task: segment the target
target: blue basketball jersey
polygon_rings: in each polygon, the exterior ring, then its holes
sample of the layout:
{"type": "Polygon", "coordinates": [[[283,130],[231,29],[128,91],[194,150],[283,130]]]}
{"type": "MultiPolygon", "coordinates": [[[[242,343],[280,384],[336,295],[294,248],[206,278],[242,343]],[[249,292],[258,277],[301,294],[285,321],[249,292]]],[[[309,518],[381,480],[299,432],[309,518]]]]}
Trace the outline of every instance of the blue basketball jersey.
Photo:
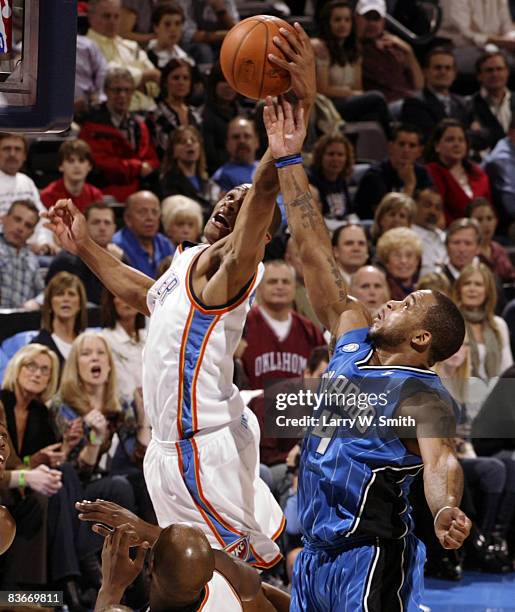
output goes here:
{"type": "Polygon", "coordinates": [[[368,328],[359,328],[346,333],[339,339],[319,389],[328,399],[317,412],[318,425],[309,431],[302,448],[298,486],[298,502],[299,518],[303,534],[311,544],[325,548],[338,547],[351,539],[365,537],[402,538],[412,530],[411,508],[407,496],[411,481],[423,467],[422,458],[409,452],[392,428],[393,419],[401,402],[418,391],[432,391],[454,408],[453,401],[434,372],[405,366],[381,366],[369,365],[374,349],[368,335],[368,328]]]}

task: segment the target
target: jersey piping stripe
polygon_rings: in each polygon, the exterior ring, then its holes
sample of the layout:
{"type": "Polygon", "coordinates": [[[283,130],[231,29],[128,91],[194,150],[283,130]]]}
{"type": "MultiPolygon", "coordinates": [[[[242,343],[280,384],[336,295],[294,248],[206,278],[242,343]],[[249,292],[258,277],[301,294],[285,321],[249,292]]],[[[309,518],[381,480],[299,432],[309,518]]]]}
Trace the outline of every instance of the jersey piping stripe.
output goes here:
{"type": "Polygon", "coordinates": [[[412,371],[418,373],[434,376],[437,376],[436,372],[429,370],[409,366],[395,365],[390,366],[386,365],[361,365],[367,363],[371,358],[374,352],[374,349],[371,349],[364,359],[355,362],[355,365],[361,370],[391,370],[412,371]]]}
{"type": "Polygon", "coordinates": [[[208,601],[209,597],[209,586],[206,582],[205,589],[205,595],[203,600],[199,608],[198,607],[198,612],[199,612],[204,609],[205,606],[208,601]]]}
{"type": "Polygon", "coordinates": [[[197,382],[206,348],[211,334],[215,326],[219,321],[221,317],[217,316],[210,324],[206,332],[200,348],[199,356],[197,362],[194,372],[193,377],[191,396],[192,398],[192,426],[193,434],[197,433],[198,429],[197,395],[197,382]]]}
{"type": "Polygon", "coordinates": [[[372,565],[369,572],[367,579],[365,594],[363,599],[364,609],[365,612],[369,612],[368,602],[368,598],[370,594],[371,586],[374,574],[377,564],[381,549],[379,546],[373,546],[376,550],[372,565]]]}
{"type": "Polygon", "coordinates": [[[372,470],[373,473],[365,490],[358,514],[355,518],[352,526],[349,531],[345,535],[345,537],[349,537],[354,533],[358,526],[366,503],[369,490],[375,480],[377,473],[381,471],[389,469],[396,471],[400,471],[417,469],[417,473],[424,464],[414,464],[416,465],[400,467],[396,466],[383,466],[372,470]]]}
{"type": "Polygon", "coordinates": [[[258,555],[255,550],[251,544],[250,548],[256,560],[249,563],[254,567],[262,569],[268,569],[277,564],[283,557],[282,553],[278,553],[271,561],[267,562],[258,555]]]}
{"type": "Polygon", "coordinates": [[[250,295],[256,283],[258,276],[257,272],[254,274],[248,288],[238,300],[231,304],[220,308],[205,308],[198,300],[191,290],[190,285],[192,267],[200,255],[204,251],[202,251],[193,258],[186,273],[185,284],[188,297],[194,308],[203,314],[210,315],[221,315],[235,309],[243,303],[250,295]]]}
{"type": "Polygon", "coordinates": [[[177,426],[179,437],[183,438],[183,430],[182,423],[183,413],[182,406],[183,408],[184,386],[184,368],[185,364],[186,342],[190,326],[193,318],[194,310],[191,306],[188,315],[181,340],[181,344],[179,360],[178,383],[178,396],[177,419],[177,426]]]}
{"type": "Polygon", "coordinates": [[[399,587],[397,591],[397,597],[399,601],[400,608],[400,612],[404,612],[404,606],[401,595],[401,591],[404,584],[405,576],[404,563],[404,559],[406,547],[406,542],[405,538],[401,538],[403,539],[403,548],[401,556],[401,565],[400,563],[401,571],[401,581],[399,587]]]}

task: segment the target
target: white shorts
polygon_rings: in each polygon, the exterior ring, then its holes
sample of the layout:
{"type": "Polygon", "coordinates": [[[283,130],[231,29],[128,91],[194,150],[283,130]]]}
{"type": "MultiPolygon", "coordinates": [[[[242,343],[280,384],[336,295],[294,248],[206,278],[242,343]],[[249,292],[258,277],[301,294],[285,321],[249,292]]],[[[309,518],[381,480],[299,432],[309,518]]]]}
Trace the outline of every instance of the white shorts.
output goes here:
{"type": "Polygon", "coordinates": [[[165,527],[173,523],[187,522],[203,530],[213,548],[222,549],[257,567],[269,568],[282,558],[275,540],[282,533],[285,521],[282,511],[267,485],[259,477],[259,426],[255,415],[247,408],[241,418],[222,428],[176,442],[166,442],[152,438],[145,455],[144,464],[145,479],[160,527],[165,527]]]}

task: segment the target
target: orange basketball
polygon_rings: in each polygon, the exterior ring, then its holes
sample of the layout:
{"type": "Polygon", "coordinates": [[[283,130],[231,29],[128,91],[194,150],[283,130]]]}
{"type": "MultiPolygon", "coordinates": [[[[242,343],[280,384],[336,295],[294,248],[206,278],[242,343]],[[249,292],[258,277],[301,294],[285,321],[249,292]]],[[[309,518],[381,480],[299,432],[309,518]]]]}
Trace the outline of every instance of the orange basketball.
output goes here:
{"type": "Polygon", "coordinates": [[[268,54],[272,53],[281,58],[283,53],[273,42],[273,36],[281,36],[278,29],[282,27],[296,34],[295,29],[285,21],[273,16],[259,15],[250,17],[240,22],[231,29],[226,36],[221,47],[220,62],[223,73],[230,86],[244,96],[254,99],[261,99],[268,95],[275,96],[282,94],[290,88],[291,80],[288,72],[275,65],[268,60],[268,54]]]}

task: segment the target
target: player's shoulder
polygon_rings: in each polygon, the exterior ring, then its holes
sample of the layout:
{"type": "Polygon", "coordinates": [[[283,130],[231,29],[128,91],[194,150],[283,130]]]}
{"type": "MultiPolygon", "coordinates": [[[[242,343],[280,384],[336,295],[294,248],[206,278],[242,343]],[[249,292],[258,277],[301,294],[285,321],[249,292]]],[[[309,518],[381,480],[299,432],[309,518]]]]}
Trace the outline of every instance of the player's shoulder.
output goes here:
{"type": "Polygon", "coordinates": [[[333,354],[333,357],[337,355],[345,355],[349,356],[355,354],[368,353],[374,349],[371,339],[369,337],[369,327],[353,328],[340,335],[336,343],[333,354]]]}

